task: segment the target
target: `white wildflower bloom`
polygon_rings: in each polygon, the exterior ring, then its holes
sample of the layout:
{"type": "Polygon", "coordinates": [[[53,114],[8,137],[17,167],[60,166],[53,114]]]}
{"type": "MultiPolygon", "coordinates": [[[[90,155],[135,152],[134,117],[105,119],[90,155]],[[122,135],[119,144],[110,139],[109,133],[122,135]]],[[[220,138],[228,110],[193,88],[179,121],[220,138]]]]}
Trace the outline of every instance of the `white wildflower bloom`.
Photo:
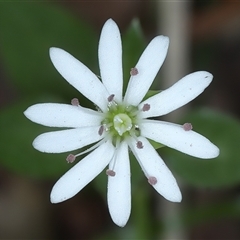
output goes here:
{"type": "Polygon", "coordinates": [[[67,127],[71,129],[43,133],[34,140],[33,145],[39,151],[51,153],[61,153],[76,150],[94,144],[87,150],[75,155],[70,154],[67,158],[67,162],[73,162],[78,155],[91,152],[63,175],[54,186],[51,193],[51,202],[56,203],[64,201],[74,196],[108,166],[106,173],[108,177],[108,190],[107,197],[110,214],[114,222],[119,226],[123,226],[127,223],[131,209],[131,199],[129,149],[130,148],[139,163],[150,185],[167,200],[174,202],[180,202],[182,198],[177,182],[171,172],[148,140],[149,139],[192,156],[206,159],[217,157],[220,150],[206,138],[193,131],[190,123],[179,125],[168,122],[146,119],[150,117],[162,116],[184,105],[199,95],[211,82],[213,77],[210,73],[203,71],[192,73],[183,78],[171,87],[143,101],[143,100],[166,57],[169,41],[168,37],[158,36],[153,39],[144,51],[136,65],[130,71],[130,80],[125,94],[123,98],[122,48],[120,33],[116,23],[110,19],[104,25],[101,33],[98,52],[101,80],[90,70],[86,66],[64,50],[57,48],[50,48],[50,57],[53,64],[60,74],[74,87],[97,106],[99,110],[93,110],[82,107],[76,99],[72,99],[72,104],[59,104],[53,103],[37,104],[30,107],[24,112],[27,118],[42,125],[53,127],[67,127]]]}

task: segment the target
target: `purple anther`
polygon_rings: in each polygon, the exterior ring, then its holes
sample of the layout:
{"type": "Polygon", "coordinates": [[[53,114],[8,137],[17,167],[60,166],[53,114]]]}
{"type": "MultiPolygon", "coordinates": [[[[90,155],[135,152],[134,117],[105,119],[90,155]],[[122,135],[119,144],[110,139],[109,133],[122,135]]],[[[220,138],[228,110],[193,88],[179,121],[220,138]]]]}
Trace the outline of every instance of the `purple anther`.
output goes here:
{"type": "Polygon", "coordinates": [[[142,149],[143,147],[143,145],[141,141],[138,141],[136,145],[138,149],[142,149]]]}
{"type": "Polygon", "coordinates": [[[152,176],[148,178],[148,180],[149,184],[154,185],[157,183],[157,178],[152,176]]]}
{"type": "Polygon", "coordinates": [[[101,125],[98,131],[98,134],[101,136],[102,135],[104,130],[104,126],[102,125],[101,125]]]}
{"type": "Polygon", "coordinates": [[[116,172],[112,170],[108,169],[107,168],[106,173],[107,175],[113,177],[116,175],[116,172]]]}
{"type": "Polygon", "coordinates": [[[135,66],[134,68],[131,68],[130,73],[131,76],[136,76],[138,74],[138,70],[135,66]]]}
{"type": "Polygon", "coordinates": [[[150,110],[150,104],[147,103],[143,105],[142,111],[144,112],[150,110]]]}
{"type": "Polygon", "coordinates": [[[107,98],[108,102],[112,102],[114,98],[114,96],[116,95],[112,94],[107,98]]]}
{"type": "Polygon", "coordinates": [[[79,100],[77,98],[73,98],[71,101],[71,104],[74,106],[79,106],[79,100]]]}
{"type": "Polygon", "coordinates": [[[74,162],[76,158],[73,154],[69,154],[66,159],[67,162],[69,163],[73,163],[74,162]]]}
{"type": "Polygon", "coordinates": [[[189,131],[193,129],[191,128],[193,128],[191,123],[185,123],[183,124],[183,128],[185,131],[189,131]]]}

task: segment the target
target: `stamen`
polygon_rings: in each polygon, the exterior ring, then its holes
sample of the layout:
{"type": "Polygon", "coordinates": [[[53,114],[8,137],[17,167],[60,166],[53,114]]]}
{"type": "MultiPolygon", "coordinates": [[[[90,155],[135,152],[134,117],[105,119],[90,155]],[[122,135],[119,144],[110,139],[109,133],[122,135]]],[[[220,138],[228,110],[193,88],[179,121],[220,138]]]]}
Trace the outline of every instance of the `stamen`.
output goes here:
{"type": "Polygon", "coordinates": [[[142,111],[144,112],[150,110],[150,104],[147,104],[147,103],[143,105],[142,111]]]}
{"type": "Polygon", "coordinates": [[[111,95],[107,98],[108,102],[108,110],[114,111],[117,110],[117,106],[118,106],[116,102],[114,100],[114,96],[116,95],[113,94],[111,95]]]}
{"type": "Polygon", "coordinates": [[[137,145],[136,143],[137,148],[142,149],[143,147],[143,145],[141,141],[137,141],[137,145]]]}
{"type": "Polygon", "coordinates": [[[73,163],[74,162],[76,158],[75,155],[71,154],[69,154],[66,159],[67,162],[69,163],[73,163]]]}
{"type": "Polygon", "coordinates": [[[102,135],[104,130],[104,126],[102,124],[99,129],[98,134],[101,136],[102,135]]]}
{"type": "Polygon", "coordinates": [[[191,128],[193,128],[191,123],[185,123],[183,124],[183,128],[185,131],[189,131],[193,129],[191,128]]]}
{"type": "Polygon", "coordinates": [[[79,100],[77,98],[73,98],[71,101],[71,104],[74,106],[79,106],[80,104],[79,105],[79,100]]]}
{"type": "Polygon", "coordinates": [[[130,136],[137,142],[138,142],[138,139],[135,133],[135,128],[130,131],[129,132],[130,136]]]}
{"type": "Polygon", "coordinates": [[[106,175],[113,177],[116,175],[116,172],[112,170],[108,169],[106,171],[106,175]]]}
{"type": "Polygon", "coordinates": [[[77,157],[81,155],[85,154],[95,149],[102,144],[104,143],[102,142],[106,142],[106,138],[105,138],[100,141],[96,143],[96,144],[82,152],[79,153],[74,156],[77,157]]]}
{"type": "Polygon", "coordinates": [[[149,184],[154,185],[157,183],[157,178],[152,176],[148,178],[148,180],[149,184]]]}
{"type": "Polygon", "coordinates": [[[105,130],[106,132],[110,130],[110,129],[113,125],[113,123],[108,123],[103,125],[105,125],[104,128],[105,126],[105,130]]]}
{"type": "Polygon", "coordinates": [[[116,95],[112,94],[107,98],[108,102],[112,102],[114,98],[114,96],[116,95]]]}
{"type": "MultiPolygon", "coordinates": [[[[135,137],[136,135],[136,139],[138,142],[137,137],[139,137],[141,132],[140,133],[140,129],[138,125],[134,125],[134,130],[133,128],[134,134],[135,137]]],[[[130,133],[130,135],[131,135],[131,134],[130,133]]],[[[132,135],[133,135],[133,134],[132,133],[132,135]]]]}
{"type": "Polygon", "coordinates": [[[138,74],[138,70],[135,66],[134,68],[131,68],[130,73],[131,76],[136,76],[138,74]]]}

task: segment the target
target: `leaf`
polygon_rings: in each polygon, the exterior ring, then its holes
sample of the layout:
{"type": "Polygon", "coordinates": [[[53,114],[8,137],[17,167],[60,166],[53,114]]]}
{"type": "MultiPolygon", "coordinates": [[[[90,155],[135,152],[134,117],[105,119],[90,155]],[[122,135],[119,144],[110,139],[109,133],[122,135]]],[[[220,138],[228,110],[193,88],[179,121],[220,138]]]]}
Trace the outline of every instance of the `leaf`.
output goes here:
{"type": "Polygon", "coordinates": [[[215,200],[210,202],[206,202],[205,204],[201,204],[201,206],[194,207],[190,206],[181,210],[181,215],[173,215],[167,216],[164,223],[168,226],[170,223],[173,231],[180,231],[184,228],[186,232],[194,228],[199,227],[202,225],[206,225],[218,222],[222,222],[222,220],[226,221],[235,219],[239,219],[240,211],[240,203],[239,199],[224,199],[220,202],[216,202],[216,198],[215,200]]]}
{"type": "Polygon", "coordinates": [[[166,146],[162,144],[154,141],[150,139],[148,139],[148,140],[155,149],[157,149],[165,147],[166,146]]]}
{"type": "Polygon", "coordinates": [[[1,112],[0,119],[1,132],[0,137],[0,142],[1,156],[0,161],[2,166],[3,166],[9,170],[17,173],[36,178],[55,178],[59,177],[72,166],[67,164],[66,160],[67,153],[63,154],[48,154],[39,152],[33,148],[32,143],[35,137],[41,133],[48,131],[53,131],[54,129],[41,126],[37,124],[31,122],[24,116],[23,112],[29,105],[29,101],[22,101],[7,109],[1,112]]]}
{"type": "Polygon", "coordinates": [[[240,133],[240,122],[232,117],[228,116],[225,114],[208,109],[200,109],[202,110],[191,112],[185,117],[182,122],[192,122],[194,130],[198,132],[206,137],[217,146],[220,148],[220,155],[214,159],[199,159],[165,148],[166,157],[168,166],[187,183],[194,186],[207,187],[223,187],[234,186],[240,183],[240,163],[239,159],[240,153],[239,143],[240,133]]]}
{"type": "Polygon", "coordinates": [[[130,70],[135,66],[143,51],[146,46],[146,42],[143,35],[139,21],[136,19],[134,19],[129,27],[122,37],[123,55],[123,66],[124,86],[124,90],[126,90],[127,84],[130,78],[130,70]]]}
{"type": "Polygon", "coordinates": [[[161,92],[161,90],[149,90],[145,96],[142,101],[143,101],[161,92]]]}
{"type": "Polygon", "coordinates": [[[13,2],[1,3],[0,12],[0,27],[1,31],[0,42],[0,52],[5,68],[14,84],[24,95],[35,94],[41,92],[56,92],[61,93],[66,95],[69,90],[72,94],[73,88],[67,84],[55,69],[50,60],[48,51],[50,47],[57,47],[62,48],[75,56],[94,71],[97,65],[97,37],[92,28],[72,15],[63,8],[57,7],[57,5],[51,4],[24,2],[13,2]]]}

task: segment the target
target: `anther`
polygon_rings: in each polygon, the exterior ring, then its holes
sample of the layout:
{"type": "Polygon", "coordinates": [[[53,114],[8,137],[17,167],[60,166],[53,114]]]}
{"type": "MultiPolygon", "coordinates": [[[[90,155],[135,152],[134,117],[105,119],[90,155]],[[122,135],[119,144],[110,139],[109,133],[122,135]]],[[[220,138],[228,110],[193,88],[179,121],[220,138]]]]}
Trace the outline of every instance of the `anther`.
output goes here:
{"type": "Polygon", "coordinates": [[[136,145],[138,149],[142,149],[143,147],[143,145],[141,141],[137,141],[137,144],[136,145]]]}
{"type": "Polygon", "coordinates": [[[152,185],[155,185],[157,182],[157,178],[152,176],[148,178],[148,183],[152,185]]]}
{"type": "Polygon", "coordinates": [[[69,154],[66,159],[67,162],[69,163],[73,163],[74,162],[76,158],[73,154],[69,154]]]}
{"type": "Polygon", "coordinates": [[[131,76],[134,76],[138,74],[138,70],[135,66],[134,68],[131,68],[130,73],[131,76]]]}
{"type": "Polygon", "coordinates": [[[183,124],[183,128],[185,131],[189,131],[193,129],[191,128],[193,128],[191,123],[185,123],[183,124]]]}
{"type": "Polygon", "coordinates": [[[142,110],[144,112],[150,110],[150,104],[147,104],[147,103],[143,105],[142,110]]]}
{"type": "Polygon", "coordinates": [[[71,104],[74,106],[79,106],[79,100],[77,98],[73,98],[71,101],[71,104]]]}
{"type": "Polygon", "coordinates": [[[107,98],[108,102],[112,102],[114,98],[114,96],[116,95],[112,94],[107,98]]]}
{"type": "Polygon", "coordinates": [[[116,175],[116,172],[112,170],[108,169],[106,171],[106,175],[113,177],[116,175]]]}
{"type": "Polygon", "coordinates": [[[101,136],[102,135],[104,130],[104,126],[102,125],[101,125],[98,131],[98,134],[101,136]]]}

